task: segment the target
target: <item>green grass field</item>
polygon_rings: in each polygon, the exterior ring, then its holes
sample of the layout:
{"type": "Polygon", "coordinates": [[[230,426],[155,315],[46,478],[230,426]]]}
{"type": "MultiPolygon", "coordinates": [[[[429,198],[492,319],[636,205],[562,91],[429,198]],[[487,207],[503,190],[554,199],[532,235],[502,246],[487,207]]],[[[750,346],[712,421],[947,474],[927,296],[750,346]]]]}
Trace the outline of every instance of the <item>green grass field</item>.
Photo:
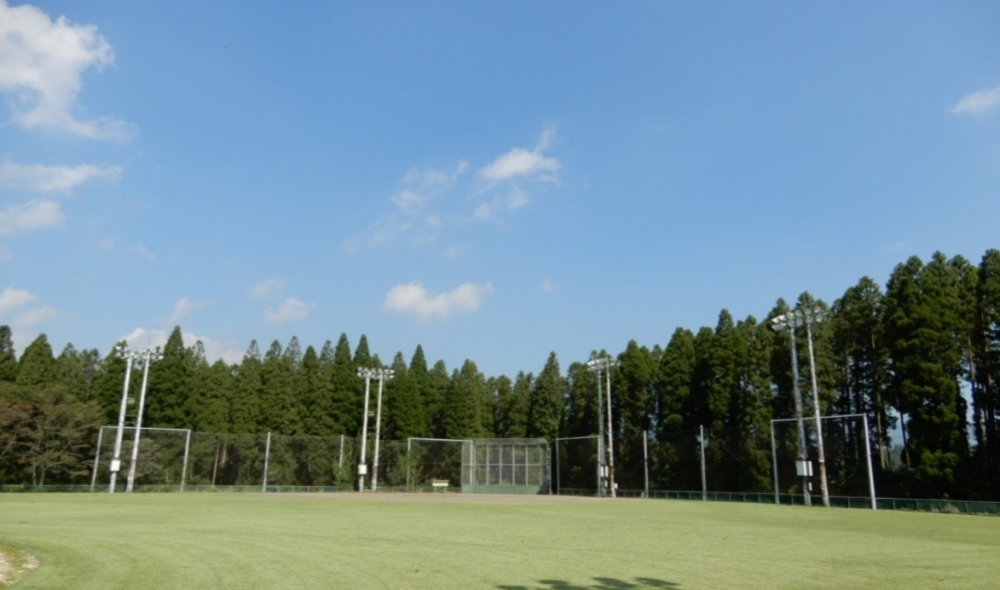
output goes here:
{"type": "Polygon", "coordinates": [[[1000,518],[952,515],[659,500],[603,500],[574,498],[401,495],[115,494],[7,494],[0,496],[0,545],[26,550],[39,558],[40,566],[15,585],[17,589],[279,589],[290,588],[537,589],[581,590],[585,589],[836,588],[1000,588],[1000,518]]]}

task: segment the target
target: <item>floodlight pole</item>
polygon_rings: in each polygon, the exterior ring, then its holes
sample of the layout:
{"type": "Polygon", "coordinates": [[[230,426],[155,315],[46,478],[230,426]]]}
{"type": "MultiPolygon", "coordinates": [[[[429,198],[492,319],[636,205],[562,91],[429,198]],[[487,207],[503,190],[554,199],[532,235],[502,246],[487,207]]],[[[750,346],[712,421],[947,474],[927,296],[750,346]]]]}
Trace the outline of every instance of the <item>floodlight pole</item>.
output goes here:
{"type": "Polygon", "coordinates": [[[110,466],[110,470],[109,493],[115,493],[117,474],[120,468],[120,456],[126,412],[130,379],[132,364],[134,360],[134,353],[128,351],[127,345],[121,344],[115,347],[114,352],[126,361],[126,370],[118,420],[116,434],[113,456],[110,466]]]}
{"type": "Polygon", "coordinates": [[[772,327],[777,330],[787,330],[789,334],[791,354],[791,361],[793,377],[793,391],[795,406],[798,437],[798,458],[802,474],[803,500],[805,505],[810,506],[811,501],[807,471],[808,461],[802,401],[799,386],[799,376],[795,333],[796,321],[796,315],[792,312],[772,318],[772,327]]]}
{"type": "Polygon", "coordinates": [[[377,484],[379,459],[380,426],[381,418],[382,396],[384,381],[393,379],[394,373],[391,369],[380,369],[373,370],[375,377],[379,379],[379,384],[377,400],[376,423],[375,444],[373,462],[373,470],[371,480],[371,492],[377,492],[377,484]]]}
{"type": "Polygon", "coordinates": [[[358,489],[359,493],[364,491],[364,481],[367,470],[366,459],[367,425],[368,427],[368,412],[370,389],[370,381],[374,373],[369,369],[358,369],[358,376],[365,380],[365,393],[363,415],[360,460],[358,468],[358,489]]]}
{"type": "Polygon", "coordinates": [[[814,355],[814,350],[811,329],[811,323],[823,321],[822,311],[814,308],[803,310],[801,315],[806,327],[810,365],[812,390],[818,448],[818,464],[820,473],[822,498],[825,507],[829,507],[830,503],[825,458],[820,402],[818,392],[818,386],[814,355]]]}
{"type": "Polygon", "coordinates": [[[158,351],[148,350],[141,353],[143,365],[143,375],[137,416],[129,472],[127,478],[127,484],[126,493],[132,493],[137,463],[141,429],[144,409],[144,404],[147,388],[149,369],[152,362],[159,359],[162,355],[158,351]]]}
{"type": "Polygon", "coordinates": [[[616,493],[614,481],[613,425],[611,410],[611,395],[610,368],[618,363],[607,356],[593,358],[586,363],[589,370],[596,374],[598,393],[598,418],[600,434],[598,449],[599,458],[598,465],[599,472],[604,471],[601,467],[606,464],[606,473],[599,480],[598,495],[603,497],[607,493],[604,489],[604,476],[606,475],[607,486],[610,490],[610,494],[612,498],[616,497],[616,493]],[[604,424],[602,403],[601,378],[602,371],[606,372],[607,386],[607,430],[604,424]],[[607,434],[607,461],[605,464],[604,453],[602,448],[606,430],[607,434]]]}

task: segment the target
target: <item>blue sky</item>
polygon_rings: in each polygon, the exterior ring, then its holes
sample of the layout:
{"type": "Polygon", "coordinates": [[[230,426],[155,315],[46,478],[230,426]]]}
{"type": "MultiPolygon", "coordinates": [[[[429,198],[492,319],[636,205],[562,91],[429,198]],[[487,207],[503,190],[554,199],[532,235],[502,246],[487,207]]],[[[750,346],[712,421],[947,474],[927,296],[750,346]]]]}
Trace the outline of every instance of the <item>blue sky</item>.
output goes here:
{"type": "Polygon", "coordinates": [[[564,367],[598,349],[620,352],[629,340],[664,346],[676,327],[713,326],[723,307],[738,317],[765,315],[779,297],[792,300],[805,289],[830,303],[865,274],[884,284],[894,265],[914,254],[926,258],[936,250],[973,259],[1000,245],[1000,4],[993,2],[470,2],[258,3],[236,2],[0,2],[0,322],[12,326],[18,351],[43,332],[58,350],[67,343],[106,351],[121,337],[138,347],[160,344],[174,324],[205,343],[209,356],[238,363],[251,340],[319,346],[345,332],[354,346],[362,333],[384,361],[421,343],[430,362],[443,359],[451,370],[470,357],[488,375],[538,372],[552,350],[564,367]]]}

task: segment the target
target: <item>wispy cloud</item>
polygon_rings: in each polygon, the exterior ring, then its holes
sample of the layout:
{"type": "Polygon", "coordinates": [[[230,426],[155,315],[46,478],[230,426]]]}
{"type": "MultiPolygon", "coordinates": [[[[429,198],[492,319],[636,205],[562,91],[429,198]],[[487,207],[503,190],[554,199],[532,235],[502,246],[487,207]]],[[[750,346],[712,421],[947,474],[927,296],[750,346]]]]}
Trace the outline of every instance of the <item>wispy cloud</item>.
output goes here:
{"type": "Polygon", "coordinates": [[[92,67],[101,68],[114,62],[114,54],[111,46],[94,25],[76,25],[61,16],[54,21],[39,8],[26,4],[12,7],[4,0],[0,0],[0,91],[11,95],[12,122],[26,129],[41,128],[96,139],[128,140],[134,133],[132,126],[118,119],[107,117],[86,121],[75,119],[72,113],[82,86],[81,73],[92,67]]]}
{"type": "Polygon", "coordinates": [[[0,321],[9,325],[15,334],[20,334],[32,330],[36,325],[56,316],[57,312],[53,307],[32,305],[38,300],[38,296],[26,290],[6,287],[0,295],[0,321]]]}
{"type": "Polygon", "coordinates": [[[111,182],[116,182],[120,179],[122,168],[118,166],[112,167],[101,167],[85,164],[70,166],[55,165],[51,166],[39,164],[25,165],[15,163],[6,157],[0,164],[0,187],[44,193],[67,192],[82,184],[94,179],[101,179],[111,182]]]}
{"type": "Polygon", "coordinates": [[[348,244],[348,249],[354,250],[363,245],[371,246],[394,241],[404,236],[410,236],[415,243],[426,243],[432,241],[445,225],[446,207],[437,202],[438,209],[434,208],[434,201],[442,195],[453,191],[459,179],[468,168],[468,162],[460,161],[451,172],[427,168],[411,168],[402,179],[403,188],[389,199],[392,206],[391,211],[381,217],[368,227],[365,233],[348,244]]]}
{"type": "Polygon", "coordinates": [[[34,231],[59,225],[64,221],[65,217],[58,202],[46,200],[34,200],[20,204],[16,204],[0,210],[0,236],[34,231]]]}
{"type": "Polygon", "coordinates": [[[281,292],[289,283],[286,279],[276,278],[269,278],[260,281],[254,284],[249,291],[250,295],[255,298],[262,299],[270,295],[281,292]]]}
{"type": "Polygon", "coordinates": [[[952,114],[959,115],[981,115],[1000,107],[1000,86],[993,88],[980,90],[967,95],[960,99],[958,103],[949,110],[952,114]]]}
{"type": "MultiPolygon", "coordinates": [[[[187,347],[193,347],[197,342],[201,342],[204,348],[206,359],[211,363],[221,359],[230,364],[239,363],[243,356],[243,351],[235,347],[232,343],[218,340],[188,332],[182,331],[183,344],[187,347]]],[[[123,336],[118,340],[124,340],[130,348],[138,350],[161,347],[165,345],[170,334],[169,330],[148,329],[140,327],[123,336]]]]}
{"type": "Polygon", "coordinates": [[[397,285],[388,291],[383,306],[386,310],[416,317],[419,321],[427,321],[435,317],[446,318],[456,312],[470,312],[479,309],[488,297],[495,293],[491,283],[480,285],[465,283],[450,291],[434,295],[418,282],[397,285]]]}
{"type": "Polygon", "coordinates": [[[264,320],[266,324],[273,325],[289,323],[301,321],[307,318],[312,311],[317,307],[317,303],[306,303],[296,297],[288,297],[277,307],[264,310],[264,320]]]}
{"type": "Polygon", "coordinates": [[[556,288],[554,283],[550,279],[546,279],[542,281],[541,286],[542,291],[549,293],[554,292],[556,288]]]}
{"type": "Polygon", "coordinates": [[[180,323],[183,318],[193,312],[208,306],[206,302],[196,302],[191,300],[186,296],[178,299],[175,303],[172,313],[164,322],[167,326],[174,326],[180,323]]]}
{"type": "Polygon", "coordinates": [[[558,174],[561,164],[558,159],[542,155],[544,151],[550,146],[555,136],[555,127],[548,127],[542,134],[536,147],[532,150],[527,150],[523,148],[514,148],[498,157],[491,163],[478,171],[478,175],[490,184],[520,179],[527,179],[546,182],[558,182],[558,174]]]}
{"type": "Polygon", "coordinates": [[[132,253],[137,255],[150,262],[152,262],[156,259],[156,255],[149,248],[142,244],[135,244],[130,250],[132,253]]]}

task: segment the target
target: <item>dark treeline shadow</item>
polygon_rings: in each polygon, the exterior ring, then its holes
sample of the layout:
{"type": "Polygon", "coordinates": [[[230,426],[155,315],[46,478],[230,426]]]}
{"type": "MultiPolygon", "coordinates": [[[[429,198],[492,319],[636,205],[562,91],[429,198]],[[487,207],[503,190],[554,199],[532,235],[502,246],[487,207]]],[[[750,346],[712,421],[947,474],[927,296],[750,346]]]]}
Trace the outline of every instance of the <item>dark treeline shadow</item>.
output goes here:
{"type": "Polygon", "coordinates": [[[593,583],[577,584],[562,580],[539,580],[537,586],[513,585],[499,585],[497,590],[639,590],[662,589],[679,589],[681,585],[677,583],[653,578],[637,577],[630,581],[620,579],[603,577],[594,577],[593,583]]]}

